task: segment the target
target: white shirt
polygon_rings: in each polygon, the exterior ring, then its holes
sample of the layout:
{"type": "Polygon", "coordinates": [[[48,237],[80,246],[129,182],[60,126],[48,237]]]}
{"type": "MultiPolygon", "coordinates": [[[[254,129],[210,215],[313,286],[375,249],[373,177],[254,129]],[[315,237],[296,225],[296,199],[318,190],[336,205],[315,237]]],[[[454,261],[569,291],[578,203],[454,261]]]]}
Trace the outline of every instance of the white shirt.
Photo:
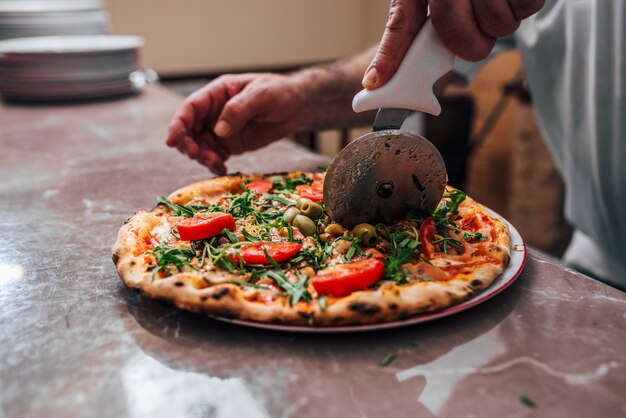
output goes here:
{"type": "Polygon", "coordinates": [[[516,34],[516,45],[521,51],[540,127],[565,182],[565,216],[577,230],[570,246],[564,257],[566,263],[581,267],[616,287],[626,290],[626,45],[625,35],[626,9],[625,0],[548,0],[541,11],[523,22],[516,34]]]}

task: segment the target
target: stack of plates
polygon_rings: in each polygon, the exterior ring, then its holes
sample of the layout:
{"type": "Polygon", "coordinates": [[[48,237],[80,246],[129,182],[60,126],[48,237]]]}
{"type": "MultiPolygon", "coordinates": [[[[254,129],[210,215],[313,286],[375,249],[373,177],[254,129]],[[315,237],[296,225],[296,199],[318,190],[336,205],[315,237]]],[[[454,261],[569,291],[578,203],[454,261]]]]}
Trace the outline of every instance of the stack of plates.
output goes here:
{"type": "Polygon", "coordinates": [[[93,35],[108,33],[108,14],[102,10],[102,4],[100,0],[0,0],[0,39],[5,39],[36,36],[93,35]]]}
{"type": "Polygon", "coordinates": [[[148,82],[156,77],[155,72],[138,71],[138,49],[143,45],[143,38],[132,36],[101,35],[97,36],[35,37],[0,41],[0,93],[5,100],[36,101],[52,101],[100,98],[128,94],[139,90],[148,82]]]}

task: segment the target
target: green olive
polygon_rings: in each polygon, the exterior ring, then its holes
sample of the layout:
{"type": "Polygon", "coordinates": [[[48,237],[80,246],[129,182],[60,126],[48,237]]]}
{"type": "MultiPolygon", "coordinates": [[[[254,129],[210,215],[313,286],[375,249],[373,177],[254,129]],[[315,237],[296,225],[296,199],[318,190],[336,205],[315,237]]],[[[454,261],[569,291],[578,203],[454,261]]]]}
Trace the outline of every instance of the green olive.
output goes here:
{"type": "Polygon", "coordinates": [[[301,209],[302,205],[306,203],[314,203],[311,199],[305,198],[301,198],[296,201],[296,207],[299,209],[301,209]]]}
{"type": "Polygon", "coordinates": [[[334,223],[329,225],[325,228],[324,232],[328,234],[332,234],[337,236],[341,235],[345,232],[345,228],[343,228],[340,224],[334,223]]]}
{"type": "Polygon", "coordinates": [[[316,225],[314,221],[308,217],[303,215],[297,215],[293,221],[293,226],[298,228],[301,233],[306,237],[315,235],[317,229],[316,225]]]}
{"type": "Polygon", "coordinates": [[[362,223],[355,226],[352,231],[353,235],[357,237],[361,238],[361,242],[368,246],[374,246],[378,241],[378,237],[376,229],[373,225],[366,223],[362,223]]]}
{"type": "Polygon", "coordinates": [[[299,208],[302,214],[312,219],[316,219],[320,218],[323,214],[323,210],[322,206],[306,198],[306,201],[302,202],[299,208]]]}
{"type": "Polygon", "coordinates": [[[300,210],[294,207],[289,207],[285,212],[283,216],[283,220],[289,225],[292,225],[296,216],[300,215],[300,210]]]}

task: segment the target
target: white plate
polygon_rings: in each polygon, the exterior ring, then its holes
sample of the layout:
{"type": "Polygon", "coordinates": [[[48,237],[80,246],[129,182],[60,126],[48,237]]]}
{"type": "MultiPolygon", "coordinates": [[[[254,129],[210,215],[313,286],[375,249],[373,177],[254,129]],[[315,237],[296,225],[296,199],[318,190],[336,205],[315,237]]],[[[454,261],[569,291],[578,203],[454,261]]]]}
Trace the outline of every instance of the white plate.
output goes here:
{"type": "Polygon", "coordinates": [[[95,82],[114,79],[128,78],[129,74],[136,70],[135,64],[127,64],[129,65],[112,68],[103,68],[95,70],[73,71],[60,72],[60,71],[51,72],[23,71],[6,71],[0,67],[0,84],[4,84],[19,83],[35,85],[48,84],[60,84],[66,82],[77,82],[81,81],[86,82],[90,81],[95,82]]]}
{"type": "Polygon", "coordinates": [[[37,0],[2,0],[0,3],[0,15],[10,15],[24,13],[62,12],[71,11],[98,10],[102,8],[102,2],[98,0],[47,0],[43,1],[37,0]]]}
{"type": "Polygon", "coordinates": [[[143,38],[136,36],[112,35],[95,35],[93,36],[71,36],[20,38],[0,41],[0,54],[44,54],[85,53],[118,51],[136,49],[143,45],[143,38]]]}
{"type": "Polygon", "coordinates": [[[509,286],[518,278],[522,271],[526,260],[526,246],[519,232],[507,221],[493,211],[488,211],[505,223],[509,228],[511,239],[511,259],[509,264],[502,273],[488,288],[462,303],[434,312],[421,314],[402,320],[376,324],[329,327],[313,327],[271,324],[231,319],[215,316],[210,316],[220,321],[250,327],[270,330],[303,333],[344,333],[361,332],[403,327],[426,322],[446,317],[463,311],[487,301],[501,292],[509,286]]]}
{"type": "MultiPolygon", "coordinates": [[[[34,26],[23,26],[19,28],[13,29],[6,27],[4,28],[0,27],[0,41],[10,39],[49,36],[85,36],[106,35],[109,31],[108,21],[98,23],[74,25],[64,25],[44,26],[40,25],[34,26]]],[[[16,56],[16,53],[11,56],[16,56]]]]}
{"type": "Polygon", "coordinates": [[[140,92],[142,88],[136,88],[130,81],[125,83],[115,84],[94,88],[87,88],[79,90],[49,91],[23,91],[13,92],[9,91],[3,92],[2,96],[5,100],[18,101],[56,102],[61,101],[67,101],[91,99],[99,99],[120,96],[140,92]]]}
{"type": "Polygon", "coordinates": [[[9,16],[4,16],[0,15],[0,24],[4,27],[19,27],[40,25],[44,26],[55,25],[65,25],[90,24],[108,21],[108,14],[103,11],[85,11],[87,12],[69,13],[60,13],[30,16],[31,15],[9,16]]]}

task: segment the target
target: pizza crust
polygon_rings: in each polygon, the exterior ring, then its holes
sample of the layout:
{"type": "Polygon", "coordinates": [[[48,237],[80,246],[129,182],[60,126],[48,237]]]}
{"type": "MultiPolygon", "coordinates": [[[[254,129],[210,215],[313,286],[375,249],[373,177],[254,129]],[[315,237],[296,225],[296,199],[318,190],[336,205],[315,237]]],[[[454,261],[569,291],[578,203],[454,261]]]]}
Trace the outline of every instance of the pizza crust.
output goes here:
{"type": "Polygon", "coordinates": [[[205,196],[213,199],[218,196],[241,192],[241,182],[251,177],[236,173],[227,176],[212,178],[183,187],[172,193],[168,198],[174,203],[183,205],[194,199],[205,196]]]}
{"type": "MultiPolygon", "coordinates": [[[[119,275],[127,286],[139,290],[148,297],[168,301],[183,309],[228,318],[269,323],[318,326],[333,326],[387,322],[406,318],[422,313],[435,311],[460,303],[489,286],[502,272],[510,257],[510,240],[507,226],[496,218],[490,216],[494,223],[496,239],[486,248],[491,257],[501,261],[500,265],[488,263],[477,266],[468,277],[457,277],[445,282],[417,282],[400,286],[387,281],[378,288],[362,290],[340,298],[328,296],[325,312],[321,308],[315,299],[311,304],[301,301],[291,307],[286,298],[280,298],[269,303],[247,300],[244,289],[233,283],[223,283],[202,287],[206,282],[201,273],[192,270],[179,273],[163,278],[153,279],[152,274],[148,269],[150,262],[145,253],[148,249],[151,231],[161,223],[162,210],[158,207],[151,212],[139,211],[121,227],[113,250],[113,259],[119,275]]],[[[210,200],[220,196],[241,191],[241,182],[250,176],[235,175],[207,180],[184,187],[171,194],[169,198],[174,203],[184,204],[194,199],[205,198],[210,200]]],[[[225,281],[241,277],[227,272],[213,272],[225,281]]],[[[469,198],[466,204],[475,205],[477,210],[487,213],[482,206],[469,198]]]]}
{"type": "Polygon", "coordinates": [[[145,281],[146,276],[152,276],[146,272],[147,264],[143,255],[147,248],[146,242],[143,237],[149,236],[151,230],[160,223],[159,216],[145,211],[141,211],[136,213],[133,217],[126,221],[118,233],[118,238],[112,250],[112,259],[117,268],[118,273],[124,282],[131,288],[140,288],[147,285],[145,281]]]}

